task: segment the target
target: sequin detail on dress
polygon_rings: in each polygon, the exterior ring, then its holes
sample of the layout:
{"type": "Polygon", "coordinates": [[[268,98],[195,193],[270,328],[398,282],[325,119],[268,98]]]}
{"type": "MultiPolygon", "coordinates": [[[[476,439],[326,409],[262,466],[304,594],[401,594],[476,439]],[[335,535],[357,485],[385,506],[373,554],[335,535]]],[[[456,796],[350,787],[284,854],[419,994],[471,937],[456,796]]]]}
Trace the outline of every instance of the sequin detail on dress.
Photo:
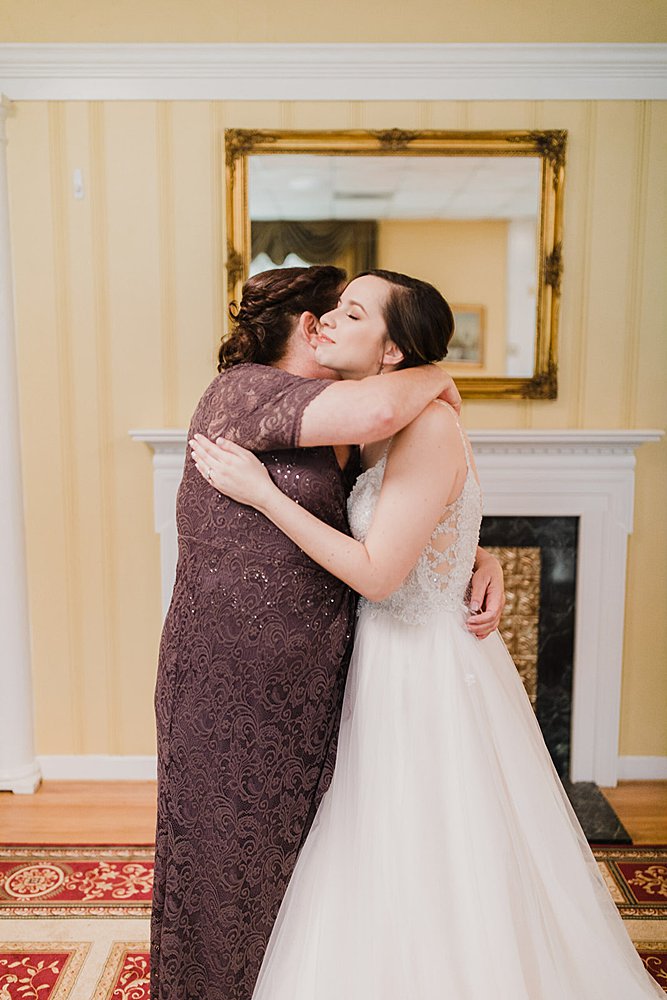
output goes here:
{"type": "MultiPolygon", "coordinates": [[[[463,605],[474,565],[482,513],[482,494],[470,460],[470,446],[459,425],[465,452],[467,469],[466,479],[459,495],[453,502],[445,507],[441,518],[415,566],[399,589],[380,602],[372,603],[362,597],[359,602],[359,611],[364,608],[366,614],[387,613],[408,624],[423,624],[442,611],[456,611],[463,605]]],[[[386,452],[379,461],[359,476],[348,500],[348,517],[353,536],[358,540],[364,540],[370,528],[382,486],[387,457],[386,452]]]]}

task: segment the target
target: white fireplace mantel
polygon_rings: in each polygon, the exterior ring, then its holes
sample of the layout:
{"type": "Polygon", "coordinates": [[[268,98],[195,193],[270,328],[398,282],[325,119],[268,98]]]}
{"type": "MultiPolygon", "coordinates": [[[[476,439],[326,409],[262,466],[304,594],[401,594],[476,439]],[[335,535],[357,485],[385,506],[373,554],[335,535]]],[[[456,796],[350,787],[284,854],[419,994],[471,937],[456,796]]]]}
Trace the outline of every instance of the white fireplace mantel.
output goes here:
{"type": "MultiPolygon", "coordinates": [[[[618,749],[627,550],[627,539],[632,530],[636,448],[645,443],[658,441],[664,432],[656,430],[575,430],[569,431],[479,430],[470,432],[484,495],[484,514],[499,516],[575,516],[579,518],[573,692],[571,774],[572,781],[591,780],[603,786],[615,786],[618,775],[618,749]]],[[[185,456],[186,430],[131,430],[132,439],[148,444],[153,452],[155,526],[161,541],[162,604],[166,612],[173,584],[177,557],[175,504],[185,456]]]]}

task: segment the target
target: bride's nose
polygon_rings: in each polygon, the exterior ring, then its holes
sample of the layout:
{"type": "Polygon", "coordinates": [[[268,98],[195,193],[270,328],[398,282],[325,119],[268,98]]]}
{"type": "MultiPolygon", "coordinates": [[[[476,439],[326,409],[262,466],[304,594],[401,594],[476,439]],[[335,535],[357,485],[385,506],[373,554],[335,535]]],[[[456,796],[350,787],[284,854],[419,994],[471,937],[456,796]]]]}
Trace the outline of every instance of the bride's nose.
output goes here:
{"type": "Polygon", "coordinates": [[[335,327],[334,312],[333,310],[326,313],[320,317],[319,323],[320,327],[326,326],[330,328],[335,327]]]}

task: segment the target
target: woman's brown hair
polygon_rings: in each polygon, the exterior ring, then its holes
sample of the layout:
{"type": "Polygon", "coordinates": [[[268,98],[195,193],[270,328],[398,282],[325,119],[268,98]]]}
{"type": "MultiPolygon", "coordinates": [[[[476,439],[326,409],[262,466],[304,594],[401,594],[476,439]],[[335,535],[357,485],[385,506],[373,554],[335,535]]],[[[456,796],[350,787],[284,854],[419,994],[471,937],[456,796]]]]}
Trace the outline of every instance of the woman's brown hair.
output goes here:
{"type": "Polygon", "coordinates": [[[281,359],[284,355],[295,318],[308,311],[318,318],[335,307],[346,279],[345,271],[331,265],[274,269],[259,273],[248,279],[243,286],[241,303],[238,307],[234,302],[230,307],[232,330],[230,336],[222,342],[218,357],[218,371],[246,362],[270,365],[281,359]]]}

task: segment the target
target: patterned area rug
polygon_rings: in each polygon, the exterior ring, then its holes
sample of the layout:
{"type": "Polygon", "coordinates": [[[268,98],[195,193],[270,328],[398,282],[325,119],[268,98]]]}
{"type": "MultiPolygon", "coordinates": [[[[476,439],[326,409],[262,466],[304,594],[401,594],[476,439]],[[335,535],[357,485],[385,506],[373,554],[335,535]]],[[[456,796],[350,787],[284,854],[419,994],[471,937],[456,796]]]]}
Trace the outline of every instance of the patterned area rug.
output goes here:
{"type": "MultiPolygon", "coordinates": [[[[0,1000],[149,1000],[148,930],[154,855],[150,847],[44,847],[0,847],[0,1000]]],[[[594,854],[631,937],[647,968],[667,994],[667,848],[595,847],[594,854]]]]}
{"type": "Polygon", "coordinates": [[[35,847],[0,847],[0,1000],[149,1000],[149,920],[153,873],[153,847],[35,847]]]}

